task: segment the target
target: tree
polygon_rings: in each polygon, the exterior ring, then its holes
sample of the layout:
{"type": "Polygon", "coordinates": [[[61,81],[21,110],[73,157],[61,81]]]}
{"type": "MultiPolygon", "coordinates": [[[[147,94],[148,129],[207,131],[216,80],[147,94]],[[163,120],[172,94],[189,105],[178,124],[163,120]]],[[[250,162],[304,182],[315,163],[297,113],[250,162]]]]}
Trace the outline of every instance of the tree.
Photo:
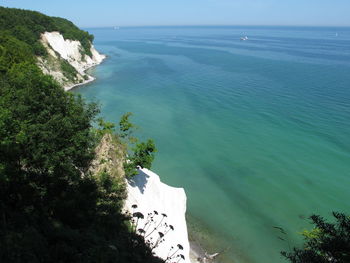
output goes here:
{"type": "Polygon", "coordinates": [[[103,118],[100,118],[96,121],[98,121],[98,125],[99,127],[98,131],[100,134],[98,135],[103,135],[107,133],[113,133],[115,128],[115,124],[110,122],[105,121],[103,118]]]}
{"type": "MultiPolygon", "coordinates": [[[[101,136],[96,136],[96,131],[92,128],[99,110],[95,103],[86,103],[81,97],[65,92],[61,86],[49,76],[43,74],[36,64],[33,47],[39,40],[40,32],[63,29],[66,36],[70,34],[74,37],[92,39],[88,34],[80,31],[68,21],[61,19],[49,18],[39,13],[15,9],[0,8],[0,262],[9,263],[69,262],[76,263],[110,262],[155,263],[164,261],[153,256],[151,248],[145,243],[142,237],[130,231],[128,227],[129,217],[122,212],[123,200],[126,195],[123,178],[116,179],[106,172],[93,176],[89,169],[95,154],[95,148],[101,136]]],[[[101,129],[97,135],[113,131],[113,125],[100,120],[101,129]]]]}
{"type": "Polygon", "coordinates": [[[293,263],[350,263],[350,217],[345,215],[345,214],[333,212],[333,215],[337,222],[331,223],[325,221],[325,219],[317,215],[310,216],[310,218],[315,227],[313,230],[304,232],[303,235],[305,239],[305,243],[302,248],[294,248],[292,252],[282,252],[283,256],[293,263]]]}
{"type": "Polygon", "coordinates": [[[119,123],[119,133],[120,137],[125,138],[129,138],[129,140],[132,133],[135,128],[135,125],[130,122],[130,117],[133,115],[131,114],[133,113],[129,112],[123,115],[122,116],[119,123]]]}
{"type": "Polygon", "coordinates": [[[46,53],[43,48],[43,47],[39,41],[40,35],[45,32],[59,31],[65,39],[77,40],[81,42],[82,46],[82,54],[92,55],[91,50],[91,44],[94,38],[94,37],[87,32],[79,29],[71,22],[65,19],[57,17],[50,17],[35,11],[24,10],[20,9],[0,7],[0,31],[6,31],[18,39],[30,45],[32,52],[36,55],[45,55],[46,53]]]}
{"type": "Polygon", "coordinates": [[[127,155],[126,159],[124,163],[124,169],[127,177],[129,178],[133,176],[137,175],[138,171],[136,170],[140,167],[150,169],[154,158],[154,154],[156,150],[155,144],[153,140],[149,139],[145,142],[141,142],[136,138],[132,136],[133,133],[136,126],[130,122],[130,118],[133,114],[129,112],[121,116],[119,124],[119,136],[124,139],[126,144],[132,149],[127,151],[127,155]]]}
{"type": "Polygon", "coordinates": [[[156,148],[153,140],[149,139],[145,142],[137,143],[134,149],[134,153],[131,159],[135,166],[138,167],[150,169],[153,161],[154,159],[154,153],[156,152],[156,148]]]}

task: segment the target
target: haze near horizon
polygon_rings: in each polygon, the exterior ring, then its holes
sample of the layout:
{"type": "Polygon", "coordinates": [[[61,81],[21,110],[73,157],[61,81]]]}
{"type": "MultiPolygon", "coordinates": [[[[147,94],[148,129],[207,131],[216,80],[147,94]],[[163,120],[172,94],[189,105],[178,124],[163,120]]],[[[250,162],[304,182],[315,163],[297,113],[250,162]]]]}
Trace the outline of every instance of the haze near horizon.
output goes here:
{"type": "Polygon", "coordinates": [[[98,1],[86,0],[80,0],[70,1],[66,0],[56,1],[50,1],[38,0],[34,1],[20,0],[2,0],[3,6],[34,10],[53,16],[64,17],[81,27],[131,26],[160,26],[183,25],[266,25],[317,26],[350,26],[350,20],[347,15],[350,8],[350,2],[345,0],[336,0],[332,1],[324,0],[312,0],[308,1],[296,0],[287,0],[283,1],[275,0],[196,0],[163,1],[159,0],[142,1],[136,0],[124,1],[102,0],[98,1]]]}

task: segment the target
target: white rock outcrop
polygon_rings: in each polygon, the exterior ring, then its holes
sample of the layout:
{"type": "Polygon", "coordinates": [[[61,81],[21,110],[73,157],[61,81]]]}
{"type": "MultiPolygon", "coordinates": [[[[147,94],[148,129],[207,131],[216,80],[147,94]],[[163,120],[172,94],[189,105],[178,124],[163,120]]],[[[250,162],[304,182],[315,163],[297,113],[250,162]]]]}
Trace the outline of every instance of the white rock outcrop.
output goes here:
{"type": "MultiPolygon", "coordinates": [[[[140,169],[139,174],[131,180],[127,182],[127,189],[128,197],[125,203],[125,210],[130,213],[140,212],[144,215],[144,219],[135,220],[135,225],[137,221],[137,229],[144,229],[144,239],[156,247],[152,250],[156,255],[164,259],[168,262],[190,263],[190,248],[185,215],[187,198],[183,188],[177,188],[169,186],[161,182],[159,176],[153,172],[147,169],[140,169]],[[160,238],[159,232],[163,234],[164,238],[160,238]],[[137,204],[137,209],[132,207],[137,204]],[[184,260],[180,257],[184,255],[184,260]],[[150,220],[151,215],[153,221],[150,220]]],[[[105,55],[100,54],[92,45],[91,50],[92,56],[82,55],[82,47],[80,42],[63,38],[59,32],[45,32],[41,37],[41,41],[48,53],[48,58],[38,58],[38,64],[44,73],[53,76],[67,90],[94,80],[91,76],[87,75],[85,71],[89,68],[99,64],[105,59],[105,55]],[[77,70],[75,81],[68,80],[62,71],[60,61],[62,58],[77,70]]]]}
{"type": "Polygon", "coordinates": [[[125,204],[125,209],[131,213],[140,212],[144,215],[144,219],[134,219],[137,224],[137,229],[144,229],[145,240],[155,245],[158,240],[158,244],[153,250],[156,255],[166,260],[168,257],[173,256],[173,259],[165,262],[179,262],[190,263],[189,255],[190,249],[185,215],[186,211],[186,202],[187,198],[183,188],[177,188],[169,186],[161,182],[159,176],[153,172],[147,169],[140,169],[138,175],[131,180],[127,182],[127,187],[128,197],[125,204]],[[161,239],[159,232],[165,235],[161,239]],[[184,259],[180,259],[180,255],[184,255],[184,259]],[[182,249],[179,249],[178,244],[181,244],[182,249]],[[151,215],[154,221],[149,220],[151,215]],[[137,208],[133,208],[133,205],[137,205],[137,208]],[[171,230],[170,225],[175,229],[171,230]],[[157,211],[157,216],[154,211],[157,211]]]}
{"type": "Polygon", "coordinates": [[[64,86],[65,90],[68,90],[75,86],[85,84],[90,81],[95,79],[85,73],[87,69],[99,64],[105,59],[105,55],[100,54],[92,44],[90,50],[92,55],[91,57],[85,54],[82,54],[83,47],[79,41],[66,39],[58,32],[46,32],[41,35],[41,42],[46,49],[49,55],[49,59],[38,58],[38,63],[43,72],[52,76],[60,83],[64,86]],[[59,60],[63,59],[73,66],[77,72],[75,80],[69,80],[61,71],[59,60]]]}

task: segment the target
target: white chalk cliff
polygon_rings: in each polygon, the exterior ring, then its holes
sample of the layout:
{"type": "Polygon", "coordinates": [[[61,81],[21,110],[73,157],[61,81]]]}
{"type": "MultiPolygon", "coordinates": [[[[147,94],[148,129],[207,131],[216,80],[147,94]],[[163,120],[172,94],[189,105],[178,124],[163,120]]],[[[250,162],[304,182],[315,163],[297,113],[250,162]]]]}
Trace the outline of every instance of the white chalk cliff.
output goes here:
{"type": "MultiPolygon", "coordinates": [[[[158,175],[147,169],[140,169],[139,174],[127,182],[127,189],[128,197],[125,203],[125,209],[132,214],[135,212],[140,212],[144,215],[144,219],[135,220],[135,225],[137,221],[137,229],[145,229],[144,237],[146,241],[150,242],[154,247],[153,252],[159,257],[164,259],[168,263],[173,262],[186,263],[190,263],[190,248],[185,215],[186,211],[186,202],[187,198],[183,188],[177,188],[169,186],[161,182],[158,175]],[[160,238],[159,232],[163,233],[165,237],[160,238]],[[152,214],[153,221],[150,221],[149,213],[152,214]],[[137,204],[137,209],[132,207],[137,204]],[[180,257],[184,255],[184,260],[180,257]],[[158,211],[156,215],[154,211],[158,211]]],[[[91,50],[92,56],[83,55],[81,43],[77,41],[66,39],[58,32],[45,32],[41,37],[41,41],[48,53],[48,57],[38,57],[38,64],[44,73],[53,76],[67,91],[75,86],[84,84],[95,79],[84,72],[89,68],[101,63],[106,56],[100,54],[92,45],[91,50]],[[61,69],[61,65],[62,59],[66,61],[77,71],[74,80],[68,78],[61,69]]],[[[104,151],[109,152],[108,149],[104,151]]]]}
{"type": "Polygon", "coordinates": [[[142,212],[144,219],[135,220],[135,225],[137,222],[137,229],[144,229],[145,240],[155,245],[158,240],[158,244],[154,249],[155,254],[165,260],[172,256],[172,259],[165,262],[181,262],[190,263],[189,255],[190,249],[188,238],[187,228],[185,215],[186,211],[186,195],[183,188],[179,188],[171,187],[161,182],[159,176],[153,172],[147,169],[141,169],[138,175],[127,183],[128,197],[125,204],[125,208],[132,214],[136,212],[142,212]],[[161,239],[159,232],[165,235],[161,239]],[[178,244],[181,244],[182,249],[179,249],[178,244]],[[137,205],[137,208],[133,208],[133,205],[137,205]],[[149,219],[153,216],[153,222],[149,219]],[[179,258],[183,255],[184,259],[179,258]],[[171,230],[170,225],[174,228],[171,230]],[[156,215],[154,211],[158,211],[156,215]],[[149,212],[152,215],[148,216],[149,212]]]}
{"type": "Polygon", "coordinates": [[[80,42],[75,40],[64,39],[62,35],[58,32],[46,32],[41,35],[41,42],[47,50],[48,54],[47,58],[39,57],[38,60],[38,64],[44,73],[50,75],[64,86],[65,90],[68,90],[75,86],[84,84],[95,79],[84,72],[89,68],[90,68],[101,63],[105,57],[96,50],[92,44],[90,49],[92,56],[82,53],[83,48],[80,42]],[[76,71],[74,78],[68,78],[61,69],[61,61],[62,59],[69,63],[76,71]]]}

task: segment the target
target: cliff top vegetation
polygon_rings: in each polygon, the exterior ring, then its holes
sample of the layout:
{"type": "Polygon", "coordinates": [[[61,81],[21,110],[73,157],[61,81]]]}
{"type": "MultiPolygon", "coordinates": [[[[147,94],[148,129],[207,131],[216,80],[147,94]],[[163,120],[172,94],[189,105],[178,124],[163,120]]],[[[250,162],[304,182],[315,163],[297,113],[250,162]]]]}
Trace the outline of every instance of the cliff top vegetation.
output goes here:
{"type": "MultiPolygon", "coordinates": [[[[136,262],[163,262],[152,254],[151,248],[144,242],[143,237],[130,230],[129,217],[121,213],[125,196],[125,188],[120,178],[115,178],[107,170],[92,175],[90,168],[95,156],[95,150],[101,139],[101,134],[111,132],[106,125],[94,129],[99,108],[93,103],[87,103],[80,97],[64,91],[62,87],[49,76],[43,74],[36,64],[34,45],[38,43],[37,38],[42,31],[62,30],[66,37],[92,40],[92,36],[77,30],[71,23],[63,19],[48,17],[36,12],[13,9],[0,8],[0,249],[0,262],[136,262]]],[[[140,163],[140,156],[146,155],[146,165],[149,166],[149,147],[142,146],[135,156],[135,165],[140,163]]]]}
{"type": "Polygon", "coordinates": [[[45,50],[39,41],[41,33],[48,32],[57,31],[61,33],[65,39],[68,39],[80,41],[83,48],[82,52],[90,56],[92,55],[90,50],[92,41],[95,37],[87,32],[80,29],[71,22],[65,19],[57,17],[50,17],[38,12],[26,10],[10,8],[0,7],[0,31],[6,31],[16,38],[28,44],[31,48],[34,54],[40,56],[45,55],[45,50]]]}

